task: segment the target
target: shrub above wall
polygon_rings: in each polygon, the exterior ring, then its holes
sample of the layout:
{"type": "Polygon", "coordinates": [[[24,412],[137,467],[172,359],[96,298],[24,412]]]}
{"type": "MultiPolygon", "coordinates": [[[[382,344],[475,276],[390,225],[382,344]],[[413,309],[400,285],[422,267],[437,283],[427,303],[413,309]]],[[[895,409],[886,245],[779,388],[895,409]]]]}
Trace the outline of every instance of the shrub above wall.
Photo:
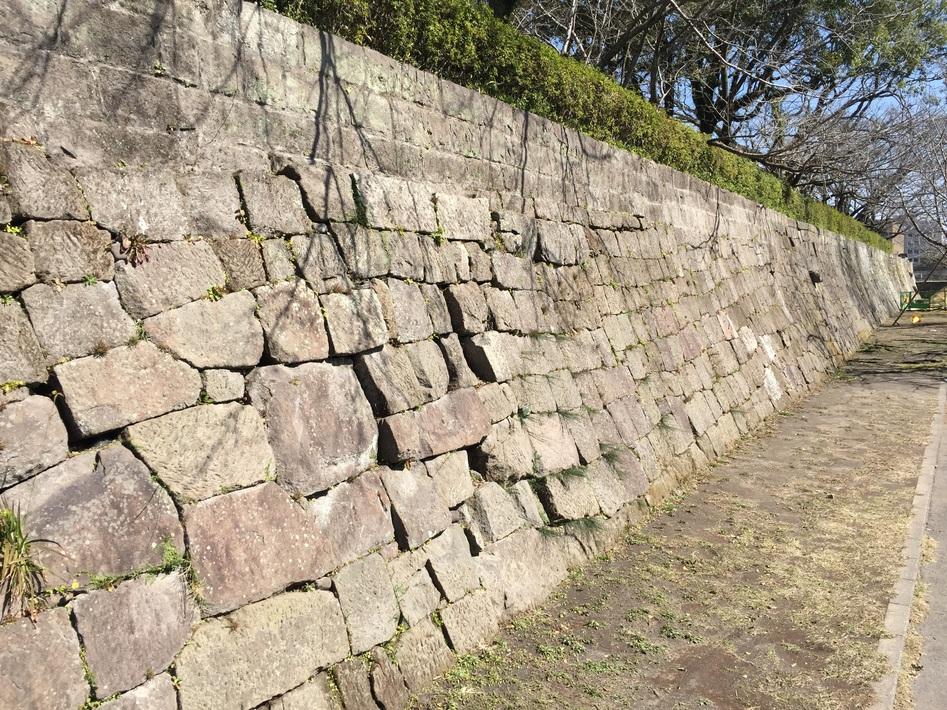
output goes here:
{"type": "Polygon", "coordinates": [[[262,5],[455,82],[483,92],[524,110],[530,111],[709,182],[788,215],[890,252],[891,243],[858,221],[825,204],[808,198],[750,161],[709,145],[706,136],[671,118],[635,92],[621,86],[596,69],[559,55],[554,49],[495,17],[486,5],[472,0],[259,0],[262,5]]]}

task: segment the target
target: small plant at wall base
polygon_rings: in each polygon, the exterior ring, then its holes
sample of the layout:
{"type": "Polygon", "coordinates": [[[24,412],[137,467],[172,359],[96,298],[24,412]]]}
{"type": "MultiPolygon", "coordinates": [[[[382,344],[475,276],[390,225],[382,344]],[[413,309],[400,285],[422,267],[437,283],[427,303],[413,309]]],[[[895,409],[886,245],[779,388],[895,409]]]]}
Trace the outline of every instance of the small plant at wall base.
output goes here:
{"type": "Polygon", "coordinates": [[[26,614],[32,616],[38,611],[41,601],[40,596],[45,584],[44,570],[34,558],[33,547],[38,544],[57,544],[50,540],[28,537],[24,517],[18,506],[8,507],[0,500],[0,621],[26,614]]]}

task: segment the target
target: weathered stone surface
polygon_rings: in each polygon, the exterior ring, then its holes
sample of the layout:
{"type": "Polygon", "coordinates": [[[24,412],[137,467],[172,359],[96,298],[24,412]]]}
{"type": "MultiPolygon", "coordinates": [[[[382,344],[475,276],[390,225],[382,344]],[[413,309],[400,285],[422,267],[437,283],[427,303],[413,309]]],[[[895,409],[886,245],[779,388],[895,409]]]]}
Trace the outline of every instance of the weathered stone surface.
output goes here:
{"type": "Polygon", "coordinates": [[[450,314],[442,291],[435,284],[424,284],[420,286],[425,301],[435,334],[446,334],[451,332],[451,323],[450,314]]]}
{"type": "Polygon", "coordinates": [[[251,289],[261,285],[267,280],[260,248],[251,239],[215,239],[210,241],[212,248],[223,266],[226,276],[226,285],[230,291],[238,291],[244,289],[251,289]]]}
{"type": "Polygon", "coordinates": [[[18,291],[36,282],[36,277],[33,258],[28,241],[21,236],[0,231],[0,292],[13,292],[18,291]]]}
{"type": "Polygon", "coordinates": [[[320,221],[334,221],[339,222],[354,219],[357,210],[352,191],[351,180],[348,172],[344,169],[318,163],[302,163],[290,157],[276,156],[273,166],[279,173],[290,175],[297,182],[303,194],[306,203],[320,221]]]}
{"type": "Polygon", "coordinates": [[[526,419],[525,426],[534,450],[538,467],[540,473],[554,472],[579,465],[578,453],[571,435],[563,425],[561,419],[557,413],[532,415],[526,419]]]}
{"type": "Polygon", "coordinates": [[[492,254],[491,259],[496,282],[502,287],[508,289],[534,289],[537,285],[533,269],[532,262],[528,259],[497,251],[492,254]]]}
{"type": "Polygon", "coordinates": [[[343,224],[332,227],[338,240],[342,256],[348,270],[357,278],[371,278],[388,274],[391,262],[390,248],[388,243],[392,236],[390,233],[373,230],[354,224],[343,224]]]}
{"type": "Polygon", "coordinates": [[[56,366],[54,370],[60,384],[67,408],[76,427],[82,436],[89,436],[111,430],[188,406],[196,402],[200,394],[201,382],[199,374],[187,365],[174,359],[148,342],[140,342],[134,345],[115,348],[101,357],[86,357],[56,366]]]}
{"type": "Polygon", "coordinates": [[[68,609],[58,608],[39,615],[35,621],[26,618],[0,627],[0,706],[7,708],[39,708],[53,710],[74,710],[82,705],[88,697],[89,689],[83,674],[78,640],[70,622],[68,609]]]}
{"type": "Polygon", "coordinates": [[[463,334],[480,333],[484,331],[489,312],[486,301],[477,283],[468,282],[449,286],[444,292],[446,301],[453,325],[455,331],[463,334]]]}
{"type": "Polygon", "coordinates": [[[200,620],[200,612],[190,597],[184,577],[179,572],[154,578],[143,577],[122,583],[113,591],[93,591],[76,599],[73,607],[78,631],[82,637],[88,665],[95,679],[95,692],[98,697],[103,698],[139,685],[169,666],[190,635],[192,626],[200,620]]]}
{"type": "Polygon", "coordinates": [[[374,696],[385,710],[393,710],[407,706],[409,695],[402,673],[381,648],[375,648],[372,652],[371,684],[374,696]]]}
{"type": "Polygon", "coordinates": [[[404,618],[411,627],[427,619],[438,606],[441,600],[441,594],[434,584],[427,570],[422,568],[410,576],[403,584],[396,586],[395,591],[404,618]]]}
{"type": "Polygon", "coordinates": [[[241,191],[247,212],[247,216],[251,229],[260,234],[272,235],[276,234],[291,235],[304,234],[310,230],[311,223],[303,205],[299,188],[295,182],[289,178],[256,171],[243,171],[238,176],[241,191]]]}
{"type": "Polygon", "coordinates": [[[455,601],[479,586],[479,578],[476,565],[471,555],[470,545],[462,528],[458,525],[452,525],[438,536],[427,543],[424,548],[428,555],[427,567],[437,587],[448,601],[455,601]]]}
{"type": "Polygon", "coordinates": [[[517,409],[517,402],[512,390],[508,384],[491,382],[477,389],[478,394],[493,423],[499,422],[515,413],[517,409]]]}
{"type": "Polygon", "coordinates": [[[277,474],[281,482],[306,495],[323,490],[368,468],[376,452],[378,433],[372,411],[351,367],[318,363],[307,363],[297,367],[269,366],[257,369],[248,376],[248,391],[252,403],[267,420],[268,435],[277,463],[277,474]]]}
{"type": "Polygon", "coordinates": [[[381,415],[395,414],[434,400],[446,394],[448,383],[447,367],[435,342],[425,341],[398,347],[389,345],[377,351],[361,356],[356,362],[356,368],[373,408],[381,415]]]}
{"type": "Polygon", "coordinates": [[[99,706],[107,710],[177,710],[177,696],[170,674],[164,673],[154,677],[138,687],[118,697],[99,706]]]}
{"type": "Polygon", "coordinates": [[[437,193],[437,218],[445,237],[450,240],[475,241],[485,245],[492,239],[492,225],[489,201],[485,198],[471,198],[457,195],[437,193]]]}
{"type": "Polygon", "coordinates": [[[474,486],[470,473],[466,450],[449,453],[425,462],[425,468],[434,482],[435,487],[442,500],[450,507],[454,507],[458,505],[474,493],[474,486]]]}
{"type": "Polygon", "coordinates": [[[523,347],[519,339],[514,335],[492,331],[487,331],[462,340],[462,345],[469,364],[479,378],[488,382],[504,382],[523,373],[524,368],[521,358],[523,347]]]}
{"type": "Polygon", "coordinates": [[[433,193],[428,186],[394,177],[374,174],[353,175],[353,187],[360,201],[361,219],[368,225],[381,229],[387,229],[434,233],[437,229],[437,217],[432,199],[433,193]]]}
{"type": "Polygon", "coordinates": [[[204,370],[201,374],[205,394],[212,402],[220,403],[244,398],[245,385],[243,376],[238,372],[220,369],[204,370]]]}
{"type": "Polygon", "coordinates": [[[415,692],[419,691],[449,667],[453,660],[453,655],[446,643],[442,632],[429,620],[424,620],[413,626],[400,636],[395,654],[397,663],[403,674],[408,688],[415,692]]]}
{"type": "Polygon", "coordinates": [[[108,349],[126,343],[136,335],[136,324],[122,309],[114,283],[99,282],[92,284],[70,284],[59,289],[43,284],[37,284],[23,292],[22,297],[39,342],[52,362],[65,358],[69,359],[102,353],[108,349]]]}
{"type": "Polygon", "coordinates": [[[524,526],[525,522],[523,515],[510,495],[496,482],[485,482],[478,487],[473,497],[465,507],[465,517],[469,520],[470,527],[481,548],[492,542],[496,542],[524,526]]]}
{"type": "Polygon", "coordinates": [[[148,245],[147,250],[148,261],[133,267],[129,262],[120,262],[116,267],[115,280],[123,304],[131,316],[141,319],[204,297],[210,288],[223,286],[226,279],[225,272],[209,244],[203,241],[148,245]]]}
{"type": "Polygon", "coordinates": [[[333,584],[346,621],[352,653],[359,654],[390,639],[396,631],[401,612],[384,561],[380,555],[375,553],[347,565],[334,575],[333,584]]]}
{"type": "Polygon", "coordinates": [[[30,246],[37,276],[40,280],[48,282],[78,282],[88,277],[93,277],[100,280],[109,280],[113,278],[115,266],[111,250],[112,236],[107,232],[97,228],[91,223],[66,221],[36,222],[26,222],[25,229],[30,246]]]}
{"type": "Polygon", "coordinates": [[[130,236],[143,234],[149,241],[162,241],[179,240],[191,233],[183,198],[170,171],[165,170],[125,168],[107,169],[97,167],[83,170],[80,179],[84,193],[89,201],[93,219],[109,229],[130,236]]]}
{"type": "Polygon", "coordinates": [[[56,546],[35,546],[38,562],[43,566],[49,586],[70,585],[74,579],[84,586],[90,574],[115,576],[127,574],[137,569],[162,563],[164,544],[171,544],[180,551],[184,548],[183,534],[174,505],[167,493],[152,480],[149,470],[124,447],[112,446],[99,451],[80,454],[4,492],[6,504],[19,505],[29,524],[31,536],[55,541],[56,546]]]}
{"type": "Polygon", "coordinates": [[[275,282],[295,278],[296,274],[296,269],[289,243],[282,239],[266,239],[261,246],[261,250],[267,275],[269,282],[275,282]]]}
{"type": "Polygon", "coordinates": [[[308,504],[318,528],[325,533],[326,543],[330,549],[330,558],[338,565],[345,564],[374,549],[379,548],[395,540],[388,499],[377,471],[370,470],[350,481],[337,484],[325,495],[314,499],[308,504]]]}
{"type": "Polygon", "coordinates": [[[408,411],[387,417],[378,421],[379,435],[378,452],[380,460],[390,463],[394,463],[419,458],[421,449],[420,438],[420,432],[415,411],[408,411]]]}
{"type": "Polygon", "coordinates": [[[306,681],[316,670],[342,660],[350,653],[342,615],[337,602],[330,592],[308,591],[286,593],[239,609],[223,618],[209,620],[200,625],[176,661],[177,676],[180,680],[179,697],[182,710],[253,707],[306,681]]]}
{"type": "Polygon", "coordinates": [[[239,194],[232,174],[226,170],[203,170],[196,172],[185,172],[175,175],[175,182],[182,196],[184,213],[188,220],[188,234],[206,237],[239,237],[245,235],[246,227],[238,219],[241,209],[239,194]]]}
{"type": "Polygon", "coordinates": [[[540,496],[550,517],[555,520],[571,520],[596,515],[599,511],[595,490],[584,472],[572,475],[562,476],[551,475],[541,479],[540,496]]]}
{"type": "Polygon", "coordinates": [[[64,168],[51,162],[47,157],[42,147],[22,144],[14,141],[4,141],[0,146],[0,173],[5,176],[9,185],[10,205],[15,216],[48,219],[68,219],[83,220],[88,218],[88,210],[73,176],[64,168]]]}
{"type": "Polygon", "coordinates": [[[395,532],[402,547],[406,549],[414,549],[446,528],[451,522],[450,511],[437,492],[432,481],[419,467],[414,469],[396,470],[384,469],[381,476],[392,506],[395,523],[395,532]]]}
{"type": "Polygon", "coordinates": [[[342,278],[345,274],[345,265],[330,234],[323,231],[315,234],[293,236],[289,243],[303,276],[312,288],[319,293],[325,293],[332,287],[342,287],[348,291],[348,279],[342,278]]]}
{"type": "Polygon", "coordinates": [[[392,304],[393,314],[393,322],[390,329],[393,336],[399,343],[407,343],[422,340],[432,335],[434,331],[423,295],[419,287],[415,284],[397,279],[389,279],[387,283],[392,304]]]}
{"type": "Polygon", "coordinates": [[[531,526],[540,527],[548,523],[544,510],[540,501],[529,481],[522,480],[511,486],[510,491],[526,520],[531,526]]]}
{"type": "Polygon", "coordinates": [[[445,629],[451,646],[456,653],[466,653],[487,641],[499,631],[499,624],[503,611],[502,596],[495,592],[484,590],[478,590],[447,606],[441,613],[445,629]]]}
{"type": "Polygon", "coordinates": [[[143,321],[147,336],[160,347],[199,368],[244,367],[256,365],[263,353],[263,330],[255,315],[256,301],[248,291],[242,291],[227,295],[217,301],[200,300],[154,316],[143,321]]]}
{"type": "Polygon", "coordinates": [[[605,515],[612,516],[626,503],[633,499],[634,495],[613,470],[604,460],[599,460],[587,466],[586,473],[589,482],[601,510],[605,515]]]}
{"type": "Polygon", "coordinates": [[[21,401],[10,403],[0,409],[0,489],[10,486],[43,471],[65,459],[68,453],[67,432],[52,401],[44,397],[30,396],[21,401]]]}
{"type": "Polygon", "coordinates": [[[340,355],[358,353],[381,345],[388,340],[388,331],[380,303],[374,291],[370,289],[359,289],[347,294],[332,293],[323,295],[321,299],[325,312],[333,354],[340,355]]]}
{"type": "Polygon", "coordinates": [[[474,389],[454,390],[436,401],[422,406],[417,413],[417,420],[420,433],[420,450],[423,459],[453,450],[467,447],[480,442],[490,431],[490,419],[474,389]]]}
{"type": "Polygon", "coordinates": [[[325,544],[325,536],[306,509],[295,502],[276,483],[268,482],[255,487],[211,498],[186,509],[184,519],[194,568],[201,582],[207,613],[217,614],[266,597],[294,583],[318,579],[335,566],[331,550],[325,544]]]}
{"type": "Polygon", "coordinates": [[[254,292],[258,305],[257,312],[265,334],[268,353],[276,360],[290,364],[327,358],[329,354],[329,343],[320,304],[316,295],[301,279],[262,287],[254,292]]]}
{"type": "Polygon", "coordinates": [[[46,356],[38,342],[27,316],[20,304],[14,301],[9,303],[0,302],[0,383],[19,382],[30,384],[47,382],[48,376],[45,365],[46,356]]]}
{"type": "Polygon", "coordinates": [[[249,486],[275,475],[275,465],[262,418],[254,408],[237,403],[203,405],[172,413],[130,426],[125,434],[129,444],[179,500],[188,502],[204,499],[234,488],[249,486]]]}
{"type": "Polygon", "coordinates": [[[266,706],[266,710],[342,710],[342,706],[330,689],[327,673],[320,673],[302,685],[271,701],[266,706]]]}
{"type": "Polygon", "coordinates": [[[539,473],[538,461],[535,457],[531,440],[519,418],[510,418],[493,425],[489,434],[480,445],[472,451],[472,465],[488,480],[501,481],[514,480],[539,473]]]}
{"type": "Polygon", "coordinates": [[[362,659],[350,658],[341,663],[332,670],[333,676],[346,710],[378,710],[378,706],[373,697],[368,667],[362,659]]]}

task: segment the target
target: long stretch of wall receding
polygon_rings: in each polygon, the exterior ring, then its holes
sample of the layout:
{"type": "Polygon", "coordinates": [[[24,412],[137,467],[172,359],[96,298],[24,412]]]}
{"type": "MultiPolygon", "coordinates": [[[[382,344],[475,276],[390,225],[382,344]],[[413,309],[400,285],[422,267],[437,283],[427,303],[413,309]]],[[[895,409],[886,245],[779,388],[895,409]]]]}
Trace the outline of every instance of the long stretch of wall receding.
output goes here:
{"type": "Polygon", "coordinates": [[[718,456],[788,400],[807,392],[895,308],[897,292],[913,280],[905,262],[760,208],[740,198],[255,7],[231,1],[5,0],[0,5],[0,237],[0,499],[21,512],[29,535],[54,541],[32,545],[49,587],[42,609],[0,625],[0,707],[52,710],[107,699],[103,708],[394,708],[498,629],[502,620],[542,599],[572,566],[598,551],[676,480],[718,456]]]}

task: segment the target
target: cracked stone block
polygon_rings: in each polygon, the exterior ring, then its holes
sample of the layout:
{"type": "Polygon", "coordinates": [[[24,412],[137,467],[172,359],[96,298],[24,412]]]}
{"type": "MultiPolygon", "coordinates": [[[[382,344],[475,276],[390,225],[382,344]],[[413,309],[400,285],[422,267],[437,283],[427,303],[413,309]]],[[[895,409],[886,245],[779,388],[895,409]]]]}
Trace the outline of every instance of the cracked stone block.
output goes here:
{"type": "Polygon", "coordinates": [[[517,411],[518,404],[512,390],[507,383],[488,383],[477,389],[478,394],[493,423],[499,422],[509,417],[517,411]]]}
{"type": "Polygon", "coordinates": [[[409,232],[423,232],[432,233],[438,230],[437,216],[432,198],[434,193],[427,186],[394,177],[375,174],[368,175],[353,175],[353,187],[360,203],[361,217],[367,225],[380,229],[403,230],[409,232]]]}
{"type": "Polygon", "coordinates": [[[191,557],[198,577],[201,581],[206,613],[217,614],[269,596],[295,583],[317,580],[335,566],[331,551],[326,545],[326,536],[303,505],[297,503],[275,483],[267,482],[254,487],[214,497],[187,508],[184,515],[191,557]]]}
{"type": "Polygon", "coordinates": [[[433,335],[433,328],[424,297],[418,285],[397,279],[389,279],[387,283],[392,304],[393,314],[393,322],[390,329],[393,336],[400,343],[406,343],[423,340],[433,335]]]}
{"type": "Polygon", "coordinates": [[[475,283],[468,282],[449,286],[444,293],[454,330],[463,334],[483,333],[489,314],[489,308],[480,287],[475,283]]]}
{"type": "Polygon", "coordinates": [[[585,471],[578,474],[558,476],[551,475],[541,479],[540,496],[551,519],[556,520],[572,520],[597,515],[600,509],[594,488],[585,471]]]}
{"type": "Polygon", "coordinates": [[[406,707],[410,697],[402,673],[381,648],[374,648],[372,652],[371,684],[374,696],[385,710],[391,710],[406,707]]]}
{"type": "Polygon", "coordinates": [[[0,383],[21,382],[26,384],[47,382],[48,378],[46,367],[46,356],[41,347],[25,312],[18,302],[14,301],[9,303],[0,302],[0,383]]]}
{"type": "Polygon", "coordinates": [[[252,366],[258,363],[263,353],[263,330],[255,315],[256,301],[248,291],[242,291],[224,296],[219,300],[200,300],[146,319],[143,325],[148,338],[161,348],[199,368],[227,368],[252,366]]]}
{"type": "Polygon", "coordinates": [[[329,290],[330,286],[348,286],[345,265],[330,234],[323,232],[314,234],[294,236],[289,240],[290,247],[305,279],[316,292],[323,293],[329,290]]]}
{"type": "Polygon", "coordinates": [[[48,398],[37,396],[29,396],[21,401],[10,403],[0,409],[0,488],[8,487],[33,476],[65,459],[69,452],[67,433],[54,403],[48,398]]]}
{"type": "Polygon", "coordinates": [[[85,195],[88,200],[94,221],[113,232],[130,236],[143,234],[148,241],[165,241],[180,240],[192,233],[187,217],[189,213],[185,206],[183,196],[175,183],[173,173],[166,170],[124,168],[120,169],[105,169],[98,167],[81,171],[79,178],[85,195]]]}
{"type": "Polygon", "coordinates": [[[348,710],[378,710],[378,706],[373,696],[372,692],[368,666],[362,659],[351,658],[342,662],[332,670],[333,676],[344,706],[348,710]]]}
{"type": "Polygon", "coordinates": [[[333,576],[333,583],[345,619],[353,654],[359,654],[390,639],[395,633],[400,617],[400,611],[384,560],[376,553],[346,565],[333,576]]]}
{"type": "Polygon", "coordinates": [[[310,495],[351,477],[369,467],[375,457],[378,443],[378,431],[371,408],[350,366],[321,363],[307,363],[293,368],[280,365],[258,368],[247,377],[247,387],[251,402],[266,419],[269,439],[277,462],[276,472],[281,483],[305,495],[310,495]]]}
{"type": "Polygon", "coordinates": [[[541,502],[532,487],[529,481],[521,480],[510,487],[510,492],[517,503],[523,515],[528,523],[534,527],[541,527],[548,523],[541,502]]]}
{"type": "Polygon", "coordinates": [[[374,549],[380,548],[395,540],[390,511],[390,505],[379,475],[376,471],[370,470],[351,480],[337,484],[326,495],[310,500],[309,507],[318,527],[326,536],[332,559],[338,564],[345,564],[352,561],[374,549]]]}
{"type": "Polygon", "coordinates": [[[460,504],[474,493],[474,486],[468,462],[468,456],[466,451],[456,451],[425,461],[425,467],[443,501],[452,508],[460,504]]]}
{"type": "Polygon", "coordinates": [[[424,548],[428,555],[427,567],[435,584],[448,601],[454,601],[480,586],[478,571],[470,550],[470,545],[462,528],[458,525],[452,525],[441,534],[427,543],[424,548]]]}
{"type": "Polygon", "coordinates": [[[445,671],[452,664],[454,657],[444,638],[444,633],[429,620],[424,620],[408,629],[399,638],[395,654],[397,664],[403,674],[408,688],[413,692],[419,692],[435,678],[445,671]]]}
{"type": "Polygon", "coordinates": [[[136,336],[136,324],[122,309],[114,283],[99,282],[91,284],[71,284],[56,288],[43,284],[37,284],[23,292],[22,297],[38,340],[51,362],[97,354],[126,343],[136,336]]]}
{"type": "Polygon", "coordinates": [[[245,289],[251,289],[266,283],[267,279],[260,247],[249,239],[214,239],[209,242],[222,265],[226,275],[225,283],[229,290],[234,291],[245,289]]]}
{"type": "Polygon", "coordinates": [[[50,161],[42,147],[28,145],[6,140],[0,147],[0,171],[7,179],[10,205],[14,215],[20,217],[32,217],[42,219],[63,219],[86,220],[90,215],[75,179],[68,170],[50,161]]]}
{"type": "Polygon", "coordinates": [[[36,546],[37,560],[45,569],[49,586],[70,585],[74,579],[85,587],[90,574],[117,576],[163,562],[163,546],[167,543],[181,551],[184,547],[183,534],[175,506],[166,492],[152,480],[150,471],[123,446],[111,446],[96,452],[79,454],[4,492],[4,501],[10,505],[19,505],[29,524],[30,536],[54,541],[58,546],[36,546]]]}
{"type": "Polygon", "coordinates": [[[335,293],[325,294],[320,298],[325,312],[332,352],[337,355],[352,354],[375,348],[385,343],[388,339],[388,332],[379,298],[372,289],[359,289],[347,294],[335,293]]]}
{"type": "Polygon", "coordinates": [[[19,235],[9,234],[5,232],[0,232],[0,292],[16,292],[36,282],[36,276],[33,257],[28,240],[19,235]]]}
{"type": "Polygon", "coordinates": [[[90,436],[112,430],[194,404],[200,395],[201,379],[197,371],[160,350],[151,342],[143,341],[134,345],[115,348],[100,357],[85,357],[56,366],[54,370],[64,396],[65,403],[74,424],[82,436],[90,436]]]}
{"type": "Polygon", "coordinates": [[[254,707],[307,681],[315,671],[344,659],[350,651],[343,618],[337,601],[329,591],[301,591],[285,593],[241,608],[224,617],[207,620],[198,627],[176,661],[176,674],[180,681],[179,696],[181,710],[193,710],[201,708],[254,707]]]}
{"type": "Polygon", "coordinates": [[[271,701],[265,706],[265,710],[342,710],[342,706],[330,689],[327,673],[318,674],[307,682],[277,698],[271,701]]]}
{"type": "Polygon", "coordinates": [[[441,600],[441,593],[435,586],[427,570],[422,568],[409,577],[404,584],[395,588],[402,614],[409,626],[413,626],[427,619],[438,606],[441,600]]]}
{"type": "Polygon", "coordinates": [[[466,241],[473,241],[483,244],[491,243],[493,227],[489,205],[489,200],[485,198],[471,198],[462,196],[438,193],[436,208],[438,222],[446,238],[451,240],[466,241]]]}
{"type": "Polygon", "coordinates": [[[275,360],[291,364],[328,358],[329,352],[328,336],[318,297],[301,279],[262,287],[253,292],[258,302],[257,312],[264,331],[268,351],[275,360]]]}
{"type": "Polygon", "coordinates": [[[105,710],[177,710],[177,696],[171,676],[165,672],[156,676],[134,689],[100,705],[105,710]]]}
{"type": "Polygon", "coordinates": [[[452,326],[449,311],[443,293],[440,288],[433,284],[422,284],[420,288],[425,301],[435,334],[443,335],[451,332],[452,326]]]}
{"type": "Polygon", "coordinates": [[[276,474],[273,453],[268,442],[264,422],[255,408],[237,403],[200,405],[132,425],[126,430],[125,437],[128,443],[167,487],[178,500],[186,502],[201,500],[235,488],[250,486],[276,474]]]}
{"type": "Polygon", "coordinates": [[[515,480],[538,473],[536,469],[539,463],[535,456],[530,438],[521,421],[517,418],[511,418],[494,424],[485,440],[472,452],[472,466],[489,480],[500,481],[515,480]]]}
{"type": "Polygon", "coordinates": [[[288,243],[282,239],[267,239],[261,245],[261,252],[264,262],[266,272],[269,282],[275,282],[295,278],[296,274],[296,268],[292,252],[288,243]]]}
{"type": "Polygon", "coordinates": [[[104,698],[140,685],[169,666],[190,636],[192,628],[200,619],[199,609],[190,596],[185,579],[179,572],[171,574],[133,579],[118,585],[113,591],[98,590],[78,597],[73,605],[77,628],[82,637],[88,665],[95,679],[95,693],[104,698]]]}
{"type": "Polygon", "coordinates": [[[391,502],[395,524],[395,532],[401,546],[406,549],[414,549],[439,533],[451,524],[451,513],[438,494],[432,481],[420,467],[401,470],[383,469],[381,475],[382,480],[391,502]]]}
{"type": "Polygon", "coordinates": [[[447,606],[441,613],[445,630],[451,646],[456,653],[465,653],[485,643],[498,633],[500,620],[503,612],[502,594],[485,590],[478,590],[447,606]]]}
{"type": "Polygon", "coordinates": [[[127,311],[133,318],[140,319],[186,304],[206,296],[209,289],[222,286],[226,280],[226,275],[217,257],[208,243],[203,241],[147,245],[147,261],[136,266],[124,261],[116,265],[115,280],[121,300],[127,311]]]}
{"type": "Polygon", "coordinates": [[[454,391],[435,401],[421,406],[417,413],[417,421],[420,434],[420,452],[422,458],[429,458],[452,450],[464,448],[478,443],[489,433],[491,424],[488,415],[474,389],[469,388],[454,391]]]}
{"type": "Polygon", "coordinates": [[[619,476],[615,472],[604,460],[599,460],[587,466],[586,475],[602,512],[609,517],[613,515],[635,497],[619,476]]]}
{"type": "Polygon", "coordinates": [[[312,225],[303,205],[299,187],[294,181],[287,177],[259,171],[245,171],[238,174],[240,190],[247,212],[246,216],[252,230],[258,234],[273,235],[297,235],[309,232],[312,225]]]}
{"type": "Polygon", "coordinates": [[[449,375],[451,388],[460,388],[473,387],[479,384],[479,380],[467,364],[460,341],[457,335],[452,333],[437,340],[439,346],[446,362],[449,375]]]}
{"type": "Polygon", "coordinates": [[[391,254],[388,242],[393,238],[391,233],[372,230],[353,224],[333,224],[333,230],[337,237],[342,257],[349,271],[357,278],[364,279],[388,275],[391,263],[391,254]]]}
{"type": "Polygon", "coordinates": [[[201,372],[204,393],[212,402],[221,403],[244,398],[245,385],[242,373],[221,369],[212,369],[201,372]]]}
{"type": "Polygon", "coordinates": [[[316,163],[301,163],[283,156],[277,156],[274,166],[278,173],[290,175],[298,184],[303,194],[306,203],[319,220],[341,222],[353,219],[357,211],[352,189],[350,174],[343,169],[316,163]]]}
{"type": "Polygon", "coordinates": [[[35,620],[25,618],[0,626],[0,706],[7,708],[40,708],[51,710],[74,710],[84,704],[88,697],[89,689],[84,677],[78,640],[70,622],[69,609],[57,608],[38,615],[35,620]]]}
{"type": "Polygon", "coordinates": [[[359,357],[356,363],[356,371],[375,410],[382,415],[395,414],[435,400],[447,393],[448,373],[446,365],[435,343],[427,341],[399,347],[387,345],[380,350],[359,357]]]}
{"type": "Polygon", "coordinates": [[[478,487],[472,498],[462,509],[477,543],[481,549],[490,543],[495,542],[509,535],[525,525],[525,519],[513,498],[496,482],[485,482],[478,487]]]}

